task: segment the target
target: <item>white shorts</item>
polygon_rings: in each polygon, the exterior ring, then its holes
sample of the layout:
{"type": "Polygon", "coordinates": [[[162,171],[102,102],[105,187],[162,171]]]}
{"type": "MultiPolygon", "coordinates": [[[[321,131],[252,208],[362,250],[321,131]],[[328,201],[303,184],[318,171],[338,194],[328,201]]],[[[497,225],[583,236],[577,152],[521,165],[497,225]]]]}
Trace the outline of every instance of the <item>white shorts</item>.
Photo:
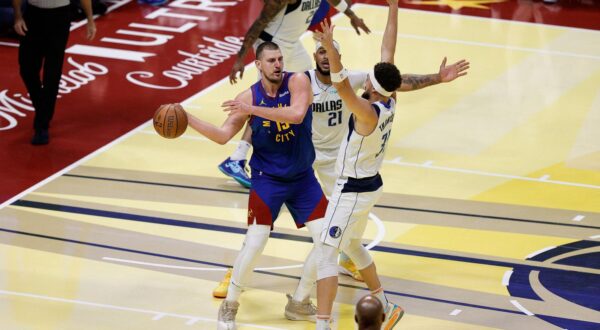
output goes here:
{"type": "Polygon", "coordinates": [[[348,179],[346,178],[339,178],[335,184],[333,192],[326,212],[324,226],[321,235],[321,241],[325,244],[344,250],[348,245],[352,239],[361,239],[365,230],[369,213],[383,193],[383,188],[381,187],[374,191],[364,192],[341,192],[348,179]]]}
{"type": "MultiPolygon", "coordinates": [[[[288,41],[284,41],[274,37],[272,41],[278,45],[282,52],[284,64],[284,70],[290,72],[304,72],[312,69],[312,59],[300,41],[300,39],[292,43],[288,41]]],[[[255,51],[260,44],[265,41],[261,39],[257,39],[253,46],[255,51]]]]}
{"type": "Polygon", "coordinates": [[[336,166],[336,159],[331,160],[321,161],[315,160],[313,164],[313,168],[317,174],[319,180],[322,186],[323,192],[329,200],[333,192],[333,188],[338,177],[335,170],[336,166]]]}

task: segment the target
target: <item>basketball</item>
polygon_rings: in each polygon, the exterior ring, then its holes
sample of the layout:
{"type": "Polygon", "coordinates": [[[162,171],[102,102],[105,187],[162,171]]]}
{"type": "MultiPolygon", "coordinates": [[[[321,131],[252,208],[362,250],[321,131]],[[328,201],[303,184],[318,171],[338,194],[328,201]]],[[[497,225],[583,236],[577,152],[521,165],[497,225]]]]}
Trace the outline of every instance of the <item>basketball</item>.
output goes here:
{"type": "Polygon", "coordinates": [[[153,118],[153,124],[156,131],[160,136],[170,139],[176,138],[182,135],[185,131],[188,125],[187,114],[180,104],[169,104],[161,105],[156,111],[153,118]]]}

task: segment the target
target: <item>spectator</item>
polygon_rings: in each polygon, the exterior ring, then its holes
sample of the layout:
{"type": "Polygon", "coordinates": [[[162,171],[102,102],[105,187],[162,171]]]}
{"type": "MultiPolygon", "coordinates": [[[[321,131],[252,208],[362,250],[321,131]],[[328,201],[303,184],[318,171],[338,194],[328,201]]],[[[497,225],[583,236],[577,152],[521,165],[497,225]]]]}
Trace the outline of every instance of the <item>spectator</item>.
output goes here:
{"type": "MultiPolygon", "coordinates": [[[[53,116],[62,72],[62,68],[65,50],[70,30],[70,0],[29,0],[24,13],[22,13],[22,0],[13,0],[14,16],[14,30],[20,36],[19,57],[20,74],[25,84],[35,110],[34,127],[35,132],[31,141],[32,145],[44,145],[49,143],[49,124],[53,116]],[[42,64],[43,72],[41,79],[42,64]]],[[[87,18],[87,39],[92,40],[96,32],[92,11],[91,0],[81,0],[83,9],[87,18]]]]}

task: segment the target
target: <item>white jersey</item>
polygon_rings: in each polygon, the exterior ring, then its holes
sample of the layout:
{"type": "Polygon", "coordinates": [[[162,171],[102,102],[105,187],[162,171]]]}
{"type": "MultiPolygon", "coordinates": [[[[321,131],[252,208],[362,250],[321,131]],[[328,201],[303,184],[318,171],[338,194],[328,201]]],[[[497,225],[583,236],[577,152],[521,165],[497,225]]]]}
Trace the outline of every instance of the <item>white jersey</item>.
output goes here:
{"type": "MultiPolygon", "coordinates": [[[[337,91],[332,85],[328,85],[320,82],[316,76],[314,69],[307,71],[311,81],[313,95],[312,112],[312,138],[315,149],[317,152],[317,160],[333,160],[337,158],[338,151],[342,142],[348,131],[348,125],[349,111],[343,103],[337,91]]],[[[367,78],[367,73],[358,71],[350,71],[348,76],[350,84],[355,92],[362,88],[367,78]]]]}
{"type": "Polygon", "coordinates": [[[343,177],[360,179],[372,177],[377,175],[382,165],[387,143],[390,137],[395,110],[395,100],[391,97],[388,104],[379,101],[371,104],[378,112],[378,121],[375,129],[369,136],[363,136],[357,133],[354,129],[354,122],[351,117],[349,124],[349,131],[348,138],[342,140],[342,145],[337,159],[336,170],[343,177]]]}
{"type": "MultiPolygon", "coordinates": [[[[291,43],[298,41],[300,37],[308,28],[315,13],[319,7],[321,0],[298,0],[296,3],[289,4],[276,15],[268,24],[263,32],[280,41],[291,43]]],[[[265,40],[265,38],[261,36],[261,39],[265,40]]]]}

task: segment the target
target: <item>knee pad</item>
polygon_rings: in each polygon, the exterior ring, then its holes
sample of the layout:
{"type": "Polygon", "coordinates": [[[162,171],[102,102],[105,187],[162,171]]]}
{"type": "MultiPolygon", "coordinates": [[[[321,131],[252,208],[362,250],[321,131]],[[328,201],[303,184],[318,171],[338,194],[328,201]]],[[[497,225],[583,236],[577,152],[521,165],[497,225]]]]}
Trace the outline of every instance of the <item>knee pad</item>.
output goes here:
{"type": "Polygon", "coordinates": [[[246,286],[250,275],[252,272],[258,258],[262,253],[267,242],[270,232],[270,226],[262,225],[249,225],[244,244],[235,261],[232,276],[232,281],[241,287],[246,286]]]}
{"type": "Polygon", "coordinates": [[[330,277],[338,277],[337,258],[339,252],[338,249],[320,242],[317,242],[317,280],[319,280],[330,277]]]}
{"type": "Polygon", "coordinates": [[[347,254],[354,263],[359,271],[360,270],[364,269],[370,265],[373,261],[373,260],[367,249],[361,244],[360,240],[356,239],[352,239],[346,249],[342,251],[347,254]]]}

